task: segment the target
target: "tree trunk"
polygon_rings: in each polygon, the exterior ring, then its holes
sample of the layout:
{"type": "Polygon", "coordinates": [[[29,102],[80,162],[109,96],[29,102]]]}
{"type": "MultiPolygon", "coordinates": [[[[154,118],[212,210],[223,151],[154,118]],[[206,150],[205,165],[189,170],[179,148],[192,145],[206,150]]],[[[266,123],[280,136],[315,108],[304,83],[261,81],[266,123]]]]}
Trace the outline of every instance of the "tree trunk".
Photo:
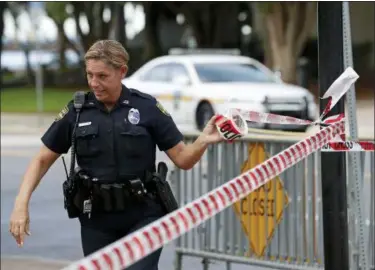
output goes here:
{"type": "MultiPolygon", "coordinates": [[[[28,84],[31,84],[33,81],[34,75],[30,62],[30,48],[29,44],[25,44],[23,47],[23,51],[25,55],[26,61],[26,72],[27,76],[28,84]]],[[[38,53],[38,51],[34,51],[37,53],[38,53]]]]}
{"type": "Polygon", "coordinates": [[[284,46],[278,46],[278,48],[277,49],[273,49],[273,65],[275,72],[276,70],[281,73],[281,77],[284,82],[292,84],[296,84],[297,82],[297,58],[295,54],[291,51],[291,47],[287,45],[282,45],[284,46]]]}
{"type": "Polygon", "coordinates": [[[66,38],[64,31],[63,24],[59,24],[61,23],[57,24],[58,34],[59,55],[60,71],[66,70],[66,60],[65,55],[66,47],[67,43],[66,38]]]}
{"type": "Polygon", "coordinates": [[[239,20],[237,19],[239,12],[239,5],[229,2],[216,2],[215,5],[215,13],[213,14],[215,19],[211,22],[215,25],[212,26],[215,31],[215,35],[211,44],[215,48],[226,48],[230,49],[235,48],[241,48],[241,38],[240,33],[241,33],[239,20]]]}
{"type": "Polygon", "coordinates": [[[124,4],[120,3],[122,4],[118,4],[117,9],[118,14],[117,15],[117,20],[116,24],[117,34],[116,32],[117,39],[125,48],[127,44],[126,29],[126,23],[124,15],[124,4]]]}
{"type": "Polygon", "coordinates": [[[265,22],[268,35],[267,34],[268,43],[265,47],[265,57],[266,61],[272,60],[272,69],[281,73],[281,77],[286,83],[297,84],[297,62],[305,45],[306,41],[311,30],[312,24],[315,20],[315,8],[316,4],[312,3],[272,3],[271,9],[272,10],[265,14],[265,22]],[[267,50],[267,45],[268,45],[271,50],[267,50]]]}
{"type": "Polygon", "coordinates": [[[162,50],[159,37],[158,30],[159,12],[158,8],[159,4],[158,2],[143,2],[143,5],[145,13],[145,25],[144,32],[145,42],[144,61],[146,61],[162,54],[162,50]]]}

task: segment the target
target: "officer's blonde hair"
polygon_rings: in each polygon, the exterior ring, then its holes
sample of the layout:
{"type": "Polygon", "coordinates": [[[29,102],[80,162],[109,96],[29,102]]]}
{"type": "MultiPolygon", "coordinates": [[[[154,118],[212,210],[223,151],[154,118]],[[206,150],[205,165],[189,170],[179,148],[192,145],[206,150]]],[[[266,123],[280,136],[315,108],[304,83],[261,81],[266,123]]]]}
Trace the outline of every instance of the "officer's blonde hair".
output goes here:
{"type": "Polygon", "coordinates": [[[85,54],[85,61],[92,59],[101,60],[112,66],[117,69],[123,66],[127,66],[129,59],[129,55],[125,48],[121,44],[121,43],[115,40],[99,40],[93,44],[85,54]]]}

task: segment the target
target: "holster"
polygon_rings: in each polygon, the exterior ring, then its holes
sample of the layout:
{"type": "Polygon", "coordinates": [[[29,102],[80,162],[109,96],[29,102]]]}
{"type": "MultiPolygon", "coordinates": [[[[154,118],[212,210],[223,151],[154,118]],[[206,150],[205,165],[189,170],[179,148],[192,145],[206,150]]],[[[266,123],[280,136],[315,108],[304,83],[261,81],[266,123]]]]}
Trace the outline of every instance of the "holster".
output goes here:
{"type": "MultiPolygon", "coordinates": [[[[72,185],[71,181],[67,180],[63,182],[63,189],[64,203],[64,207],[67,211],[69,219],[70,218],[75,218],[79,216],[80,214],[80,209],[76,206],[75,202],[75,198],[77,194],[78,188],[77,190],[77,186],[72,185]]],[[[77,179],[72,180],[76,182],[77,179]]]]}
{"type": "Polygon", "coordinates": [[[160,201],[165,212],[167,214],[174,211],[178,209],[179,207],[171,188],[169,184],[166,179],[168,169],[167,165],[163,162],[159,162],[158,168],[157,172],[153,173],[151,181],[150,181],[156,196],[160,201]]]}
{"type": "Polygon", "coordinates": [[[84,171],[77,167],[72,175],[71,181],[66,181],[63,183],[64,205],[68,213],[68,218],[74,218],[78,217],[83,213],[84,207],[84,201],[90,198],[91,194],[91,180],[84,171]]]}

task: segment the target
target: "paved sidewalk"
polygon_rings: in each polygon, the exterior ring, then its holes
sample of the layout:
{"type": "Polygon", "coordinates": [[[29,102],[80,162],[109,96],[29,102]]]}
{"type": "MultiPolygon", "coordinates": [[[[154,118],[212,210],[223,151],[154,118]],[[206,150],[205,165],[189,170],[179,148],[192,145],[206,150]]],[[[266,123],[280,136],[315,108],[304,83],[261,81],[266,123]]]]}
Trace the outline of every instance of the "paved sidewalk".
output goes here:
{"type": "Polygon", "coordinates": [[[18,270],[22,269],[33,270],[59,270],[68,265],[70,263],[69,262],[49,260],[35,258],[6,256],[4,258],[2,255],[1,262],[1,269],[4,270],[18,270]]]}
{"type": "Polygon", "coordinates": [[[1,134],[21,134],[25,133],[30,134],[42,134],[52,123],[57,115],[45,114],[32,114],[10,113],[5,113],[1,112],[1,134]]]}

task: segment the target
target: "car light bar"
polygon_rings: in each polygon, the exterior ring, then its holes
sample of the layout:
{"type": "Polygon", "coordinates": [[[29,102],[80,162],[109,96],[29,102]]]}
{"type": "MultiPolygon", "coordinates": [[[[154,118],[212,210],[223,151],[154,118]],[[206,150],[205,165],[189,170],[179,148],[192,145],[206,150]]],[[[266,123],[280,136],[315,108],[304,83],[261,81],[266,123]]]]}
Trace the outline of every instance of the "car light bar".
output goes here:
{"type": "Polygon", "coordinates": [[[221,55],[241,55],[241,51],[238,49],[227,49],[201,48],[170,48],[168,52],[169,55],[181,55],[198,54],[202,54],[221,55]]]}

